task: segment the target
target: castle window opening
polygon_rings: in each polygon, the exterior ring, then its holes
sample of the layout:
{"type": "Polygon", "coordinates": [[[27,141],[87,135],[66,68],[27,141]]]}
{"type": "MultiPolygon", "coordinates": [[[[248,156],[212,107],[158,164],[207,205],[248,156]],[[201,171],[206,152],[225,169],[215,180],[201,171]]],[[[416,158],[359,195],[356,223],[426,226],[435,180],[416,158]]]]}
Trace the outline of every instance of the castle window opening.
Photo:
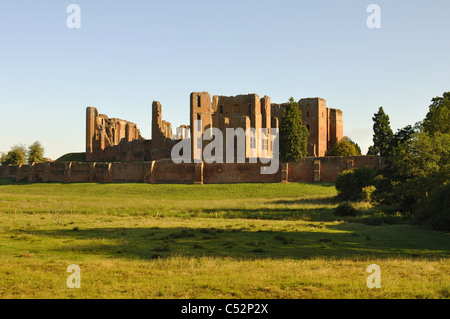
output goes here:
{"type": "Polygon", "coordinates": [[[262,150],[267,151],[268,149],[268,140],[267,138],[263,138],[262,141],[262,150]]]}
{"type": "Polygon", "coordinates": [[[251,149],[255,149],[256,147],[256,138],[253,136],[251,136],[250,139],[250,147],[251,149]]]}

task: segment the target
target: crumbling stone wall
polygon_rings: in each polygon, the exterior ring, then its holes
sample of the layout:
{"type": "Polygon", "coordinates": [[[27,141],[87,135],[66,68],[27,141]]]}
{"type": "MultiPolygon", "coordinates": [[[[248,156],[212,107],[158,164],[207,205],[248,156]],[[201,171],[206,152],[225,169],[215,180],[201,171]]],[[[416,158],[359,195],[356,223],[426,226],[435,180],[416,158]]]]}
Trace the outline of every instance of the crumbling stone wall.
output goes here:
{"type": "Polygon", "coordinates": [[[328,114],[327,118],[328,122],[327,129],[328,130],[327,135],[327,151],[331,149],[336,143],[343,139],[343,112],[340,110],[332,108],[327,108],[327,112],[328,114]]]}
{"type": "Polygon", "coordinates": [[[262,165],[259,163],[214,163],[212,164],[207,164],[203,166],[203,182],[206,184],[214,184],[237,183],[276,183],[281,182],[281,170],[279,169],[275,174],[265,175],[261,174],[260,171],[262,165]]]}
{"type": "Polygon", "coordinates": [[[270,98],[266,96],[260,98],[257,94],[253,94],[233,96],[213,96],[212,101],[209,92],[192,92],[190,99],[190,120],[192,157],[195,161],[201,158],[201,153],[206,145],[210,143],[211,136],[208,136],[207,140],[201,139],[202,135],[210,128],[219,128],[223,135],[223,157],[227,158],[226,149],[227,138],[226,133],[228,128],[233,129],[241,128],[244,132],[251,128],[255,130],[255,137],[245,136],[245,153],[242,157],[237,151],[237,142],[234,143],[233,157],[237,160],[245,161],[254,158],[259,158],[266,157],[270,152],[272,147],[270,138],[271,130],[271,108],[270,98]],[[200,119],[202,127],[198,128],[193,125],[200,119]],[[260,129],[265,129],[265,135],[260,135],[260,129]]]}
{"type": "MultiPolygon", "coordinates": [[[[204,148],[211,142],[212,136],[204,138],[204,134],[211,128],[219,128],[223,135],[223,157],[227,158],[226,149],[227,139],[226,132],[227,128],[247,130],[250,128],[255,130],[255,136],[245,136],[245,155],[238,154],[237,143],[234,142],[234,160],[247,162],[251,159],[269,157],[273,148],[270,136],[273,128],[278,129],[287,103],[281,104],[271,103],[271,98],[265,95],[262,99],[256,94],[252,94],[233,96],[212,96],[207,92],[193,92],[190,96],[190,126],[181,125],[173,135],[171,123],[162,120],[162,107],[160,102],[154,101],[152,105],[152,140],[144,139],[134,123],[114,118],[109,118],[105,115],[99,114],[95,107],[87,107],[86,124],[86,158],[87,162],[98,161],[147,161],[171,158],[171,152],[174,145],[181,139],[188,139],[191,146],[191,157],[194,161],[198,161],[202,158],[204,148]],[[197,120],[201,121],[201,127],[194,127],[197,120]],[[266,134],[260,133],[260,129],[264,129],[266,134]]],[[[327,108],[325,100],[320,98],[309,98],[298,101],[303,123],[309,129],[308,144],[308,156],[324,156],[337,142],[343,138],[343,131],[342,110],[327,108]]]]}
{"type": "Polygon", "coordinates": [[[153,160],[166,159],[171,158],[171,152],[174,145],[179,142],[179,136],[172,137],[172,128],[170,123],[162,120],[162,107],[160,102],[154,101],[152,105],[152,134],[151,159],[153,160]]]}
{"type": "Polygon", "coordinates": [[[19,167],[17,166],[4,165],[0,165],[0,179],[16,179],[18,175],[18,171],[19,167]]]}
{"type": "Polygon", "coordinates": [[[277,173],[266,175],[260,174],[260,169],[263,164],[257,163],[253,164],[247,163],[215,163],[211,164],[201,163],[187,163],[175,164],[169,159],[147,162],[99,163],[42,163],[30,165],[10,166],[0,166],[0,179],[9,178],[14,178],[18,181],[31,182],[125,182],[158,183],[206,184],[223,183],[266,183],[289,182],[336,182],[339,173],[347,169],[363,167],[383,168],[385,164],[383,159],[378,156],[356,156],[354,157],[304,157],[297,162],[281,163],[277,173]]]}
{"type": "Polygon", "coordinates": [[[115,118],[110,118],[103,114],[99,114],[95,107],[88,107],[86,111],[86,161],[147,161],[151,159],[151,141],[144,140],[140,132],[135,123],[115,118]]]}

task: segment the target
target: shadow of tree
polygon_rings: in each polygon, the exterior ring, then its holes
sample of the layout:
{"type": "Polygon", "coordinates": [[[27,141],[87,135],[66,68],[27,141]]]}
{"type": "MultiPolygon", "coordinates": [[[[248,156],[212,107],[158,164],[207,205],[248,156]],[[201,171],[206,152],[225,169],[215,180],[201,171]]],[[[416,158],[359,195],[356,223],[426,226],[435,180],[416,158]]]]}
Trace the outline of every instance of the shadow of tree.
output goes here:
{"type": "Polygon", "coordinates": [[[0,179],[0,186],[4,186],[8,185],[19,184],[15,179],[0,179]]]}
{"type": "Polygon", "coordinates": [[[174,228],[100,228],[73,230],[62,229],[46,231],[41,230],[27,231],[35,236],[50,237],[61,240],[61,246],[54,251],[65,252],[73,252],[78,254],[101,255],[117,258],[134,258],[143,259],[166,258],[172,256],[193,256],[229,257],[241,259],[256,258],[280,259],[281,258],[306,259],[318,257],[327,258],[352,258],[356,259],[385,258],[445,258],[450,257],[449,247],[450,243],[449,239],[441,234],[432,234],[443,238],[432,241],[423,241],[420,236],[411,238],[414,228],[402,233],[394,226],[380,233],[374,227],[343,223],[336,225],[323,225],[311,224],[301,231],[293,229],[284,231],[256,230],[251,227],[235,229],[199,228],[180,227],[174,228]]]}
{"type": "Polygon", "coordinates": [[[323,196],[325,197],[311,198],[290,199],[282,200],[277,200],[270,202],[271,204],[282,205],[335,205],[339,203],[339,199],[337,197],[323,196]]]}
{"type": "MultiPolygon", "coordinates": [[[[299,220],[322,221],[336,220],[336,217],[332,213],[333,210],[328,208],[256,208],[252,209],[244,208],[227,208],[225,209],[203,209],[202,212],[209,214],[220,213],[220,217],[226,218],[260,219],[275,220],[299,220]]],[[[193,215],[195,215],[195,211],[193,211],[193,215]]]]}

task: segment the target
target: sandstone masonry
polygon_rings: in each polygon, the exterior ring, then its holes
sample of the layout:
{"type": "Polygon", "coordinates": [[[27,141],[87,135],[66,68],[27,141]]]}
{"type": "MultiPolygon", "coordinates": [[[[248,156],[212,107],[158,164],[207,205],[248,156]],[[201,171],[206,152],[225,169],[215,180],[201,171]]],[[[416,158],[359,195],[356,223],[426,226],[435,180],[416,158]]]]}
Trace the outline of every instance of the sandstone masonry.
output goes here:
{"type": "Polygon", "coordinates": [[[260,174],[261,163],[256,163],[188,163],[174,164],[171,159],[166,159],[149,162],[120,162],[106,163],[102,162],[84,163],[69,162],[65,163],[43,163],[30,165],[8,166],[0,166],[0,179],[14,179],[19,182],[58,182],[67,183],[94,182],[107,183],[111,182],[154,183],[203,184],[242,183],[267,183],[290,182],[335,182],[339,173],[347,169],[363,167],[369,167],[380,168],[384,167],[384,161],[378,156],[358,156],[354,157],[304,157],[297,162],[281,163],[277,173],[268,175],[260,174]]]}
{"type": "MultiPolygon", "coordinates": [[[[260,174],[262,163],[245,161],[241,163],[213,163],[199,162],[175,164],[171,158],[171,151],[174,145],[182,140],[187,140],[191,146],[193,160],[200,155],[195,146],[200,145],[200,150],[204,149],[206,143],[201,139],[193,138],[196,121],[201,120],[201,127],[196,127],[202,134],[210,128],[217,128],[224,132],[228,128],[256,129],[266,129],[267,136],[271,135],[271,130],[279,128],[283,112],[287,104],[273,104],[268,96],[261,98],[255,94],[240,95],[231,97],[223,96],[211,96],[206,92],[193,92],[190,96],[190,125],[183,125],[177,128],[174,134],[170,123],[162,120],[162,105],[155,100],[152,105],[152,139],[144,139],[135,123],[99,114],[95,107],[87,107],[86,112],[86,163],[67,162],[12,166],[0,166],[0,179],[12,179],[23,182],[125,182],[158,183],[210,184],[219,183],[263,183],[286,182],[335,182],[339,173],[347,169],[365,167],[384,168],[383,159],[378,156],[334,157],[324,157],[327,151],[343,138],[343,115],[340,109],[327,108],[325,99],[317,98],[300,99],[299,104],[303,123],[309,129],[308,146],[309,157],[301,158],[298,162],[280,163],[276,174],[260,174]]],[[[247,136],[245,140],[245,158],[258,157],[262,151],[272,151],[272,141],[264,136],[254,136],[262,141],[256,149],[254,140],[247,136]]]]}
{"type": "MultiPolygon", "coordinates": [[[[286,104],[273,104],[268,96],[261,98],[256,94],[252,94],[233,96],[212,96],[207,92],[193,92],[190,96],[190,125],[183,125],[177,128],[174,134],[170,123],[162,120],[162,107],[160,102],[154,101],[152,105],[152,140],[144,139],[137,128],[136,124],[123,120],[114,118],[110,119],[105,115],[99,114],[96,108],[88,107],[86,111],[86,158],[87,162],[96,161],[150,161],[170,158],[173,146],[182,139],[190,139],[192,159],[201,158],[201,153],[208,142],[198,137],[210,128],[217,128],[224,132],[229,128],[241,128],[245,131],[250,128],[255,129],[257,136],[253,137],[245,137],[245,158],[261,157],[261,153],[267,154],[272,150],[271,129],[278,129],[281,121],[286,104]],[[259,129],[266,129],[265,135],[259,136],[259,129]],[[196,121],[201,121],[201,127],[195,127],[196,121]]],[[[326,152],[343,138],[343,114],[341,110],[331,108],[327,108],[325,99],[320,98],[309,98],[298,101],[302,117],[302,122],[309,130],[308,145],[309,156],[325,156],[326,152]]]]}

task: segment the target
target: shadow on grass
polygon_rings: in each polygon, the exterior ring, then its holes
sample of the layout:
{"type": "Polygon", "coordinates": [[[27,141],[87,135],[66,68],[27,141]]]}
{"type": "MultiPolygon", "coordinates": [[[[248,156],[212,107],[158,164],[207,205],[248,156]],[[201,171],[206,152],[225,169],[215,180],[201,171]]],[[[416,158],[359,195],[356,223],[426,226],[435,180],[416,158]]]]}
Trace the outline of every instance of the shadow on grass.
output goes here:
{"type": "Polygon", "coordinates": [[[252,209],[228,208],[226,209],[204,209],[200,211],[204,214],[198,214],[198,211],[192,209],[191,214],[193,217],[213,215],[217,213],[218,217],[234,219],[233,218],[251,219],[274,220],[297,220],[320,221],[332,221],[337,219],[332,213],[334,210],[325,208],[314,208],[316,209],[308,208],[303,209],[293,208],[258,208],[252,209]]]}
{"type": "Polygon", "coordinates": [[[335,205],[339,203],[340,201],[338,197],[336,196],[332,197],[328,196],[323,196],[325,197],[311,198],[290,199],[284,200],[276,200],[272,202],[271,203],[271,204],[282,205],[335,205]]]}
{"type": "MultiPolygon", "coordinates": [[[[343,218],[337,218],[333,213],[334,209],[327,207],[338,204],[340,202],[336,197],[324,196],[317,198],[285,199],[286,200],[274,200],[267,203],[270,205],[285,205],[288,207],[262,208],[249,209],[237,208],[225,209],[221,211],[221,217],[228,218],[261,219],[278,220],[297,220],[320,221],[329,221],[340,220],[343,218]],[[315,208],[307,207],[291,207],[295,205],[313,205],[320,206],[315,208]]],[[[214,209],[204,209],[203,212],[211,214],[218,211],[214,209]]]]}
{"type": "MultiPolygon", "coordinates": [[[[220,217],[227,218],[259,219],[278,220],[298,220],[321,221],[327,221],[340,220],[340,218],[336,218],[333,214],[334,209],[326,207],[336,205],[340,202],[336,197],[322,196],[323,197],[313,198],[287,199],[270,201],[266,204],[273,205],[285,205],[288,207],[280,207],[270,208],[266,207],[262,208],[241,208],[211,209],[201,209],[201,213],[212,214],[219,213],[220,217]],[[295,205],[317,205],[317,208],[305,207],[291,207],[295,205]]],[[[196,211],[192,210],[191,212],[194,217],[196,216],[196,211]]]]}
{"type": "Polygon", "coordinates": [[[376,208],[369,207],[369,208],[358,209],[355,216],[339,216],[335,215],[335,206],[341,202],[339,198],[327,196],[328,197],[314,198],[276,200],[268,203],[276,205],[287,205],[283,207],[240,208],[214,209],[204,209],[190,210],[187,215],[193,217],[209,217],[213,216],[225,218],[259,219],[276,220],[288,220],[292,221],[296,220],[324,222],[337,221],[343,221],[353,223],[360,223],[373,226],[406,224],[411,221],[411,217],[407,215],[402,215],[386,214],[376,208]],[[308,207],[308,205],[314,205],[317,207],[308,207]],[[294,206],[299,204],[299,208],[294,206]]]}
{"type": "Polygon", "coordinates": [[[19,184],[15,179],[0,179],[0,186],[6,185],[10,185],[19,184]]]}
{"type": "Polygon", "coordinates": [[[101,255],[113,258],[127,258],[148,259],[167,258],[171,256],[183,256],[198,257],[202,256],[219,257],[230,257],[240,259],[255,259],[262,258],[279,259],[283,258],[300,259],[308,259],[317,257],[328,258],[352,258],[356,260],[363,260],[391,258],[412,258],[429,259],[450,257],[450,240],[445,234],[435,233],[420,233],[428,230],[407,226],[412,229],[397,228],[406,226],[388,226],[377,231],[373,227],[346,223],[328,226],[317,224],[302,225],[306,230],[288,229],[284,231],[258,230],[252,227],[231,228],[234,226],[222,228],[190,228],[186,227],[170,228],[126,228],[62,229],[51,231],[28,231],[26,232],[43,238],[48,237],[61,240],[60,248],[54,250],[63,253],[94,255],[101,255]],[[428,240],[422,240],[425,235],[432,235],[428,240]],[[412,237],[413,232],[419,232],[418,236],[412,237]]]}

